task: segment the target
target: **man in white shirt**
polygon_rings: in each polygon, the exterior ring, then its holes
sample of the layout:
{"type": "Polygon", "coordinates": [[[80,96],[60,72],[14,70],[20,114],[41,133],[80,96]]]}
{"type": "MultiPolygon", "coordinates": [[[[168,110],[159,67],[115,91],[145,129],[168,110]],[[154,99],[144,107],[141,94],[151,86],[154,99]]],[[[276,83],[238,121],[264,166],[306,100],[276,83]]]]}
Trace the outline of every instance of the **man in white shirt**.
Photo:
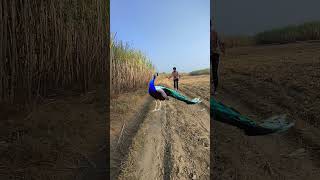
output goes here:
{"type": "Polygon", "coordinates": [[[176,71],[176,67],[173,67],[173,71],[169,77],[168,79],[171,79],[169,78],[173,77],[174,84],[174,88],[175,90],[179,90],[178,85],[178,83],[180,76],[177,70],[176,71]]]}

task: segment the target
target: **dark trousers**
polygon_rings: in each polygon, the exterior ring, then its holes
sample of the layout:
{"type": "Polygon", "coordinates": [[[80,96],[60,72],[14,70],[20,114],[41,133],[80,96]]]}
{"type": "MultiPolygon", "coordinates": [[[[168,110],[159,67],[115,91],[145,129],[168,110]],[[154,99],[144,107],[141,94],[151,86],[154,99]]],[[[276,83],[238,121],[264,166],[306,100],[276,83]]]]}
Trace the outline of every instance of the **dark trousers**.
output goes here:
{"type": "Polygon", "coordinates": [[[174,88],[178,90],[178,79],[174,79],[174,88]]]}
{"type": "Polygon", "coordinates": [[[213,91],[214,93],[217,89],[218,85],[218,68],[220,55],[216,53],[212,53],[214,54],[211,54],[210,58],[211,64],[211,71],[212,69],[211,76],[211,82],[212,80],[214,87],[213,86],[213,91]]]}

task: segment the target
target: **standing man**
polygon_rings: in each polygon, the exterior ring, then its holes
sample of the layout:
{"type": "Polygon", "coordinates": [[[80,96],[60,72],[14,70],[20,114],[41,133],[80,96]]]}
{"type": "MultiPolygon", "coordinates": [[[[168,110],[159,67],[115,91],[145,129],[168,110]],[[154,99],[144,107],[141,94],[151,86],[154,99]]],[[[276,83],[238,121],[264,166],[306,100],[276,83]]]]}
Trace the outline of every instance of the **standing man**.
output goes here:
{"type": "Polygon", "coordinates": [[[211,64],[211,80],[213,81],[211,84],[213,83],[214,87],[213,88],[213,95],[216,95],[216,93],[218,85],[218,67],[220,59],[220,55],[221,53],[223,54],[225,53],[225,49],[224,44],[219,37],[218,34],[214,28],[212,28],[211,19],[210,21],[210,58],[211,64]]]}
{"type": "Polygon", "coordinates": [[[176,72],[176,67],[173,67],[173,73],[172,71],[171,76],[168,77],[169,80],[172,76],[173,77],[174,85],[174,89],[178,91],[179,90],[178,85],[178,83],[180,76],[178,72],[177,70],[176,72]]]}

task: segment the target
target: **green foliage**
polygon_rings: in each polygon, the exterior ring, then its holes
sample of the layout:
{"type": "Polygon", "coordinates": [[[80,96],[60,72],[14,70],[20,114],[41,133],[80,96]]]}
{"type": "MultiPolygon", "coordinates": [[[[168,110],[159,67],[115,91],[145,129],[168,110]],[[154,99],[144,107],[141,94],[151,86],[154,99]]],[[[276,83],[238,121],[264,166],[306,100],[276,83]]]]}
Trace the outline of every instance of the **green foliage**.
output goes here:
{"type": "Polygon", "coordinates": [[[210,74],[210,69],[208,68],[204,69],[203,69],[190,72],[189,74],[194,76],[197,75],[205,75],[210,74]]]}
{"type": "Polygon", "coordinates": [[[320,22],[309,22],[299,25],[290,25],[283,28],[279,28],[262,32],[255,35],[254,37],[256,44],[262,44],[283,43],[287,43],[299,41],[314,40],[320,40],[320,22]]]}

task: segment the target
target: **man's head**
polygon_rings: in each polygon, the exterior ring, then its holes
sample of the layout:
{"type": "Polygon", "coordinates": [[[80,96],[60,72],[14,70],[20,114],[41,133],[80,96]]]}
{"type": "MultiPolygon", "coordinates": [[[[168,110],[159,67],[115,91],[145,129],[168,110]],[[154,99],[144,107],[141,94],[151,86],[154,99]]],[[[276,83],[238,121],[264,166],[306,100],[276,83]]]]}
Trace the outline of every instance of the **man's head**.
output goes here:
{"type": "Polygon", "coordinates": [[[173,71],[176,71],[176,67],[173,67],[173,71]]]}

